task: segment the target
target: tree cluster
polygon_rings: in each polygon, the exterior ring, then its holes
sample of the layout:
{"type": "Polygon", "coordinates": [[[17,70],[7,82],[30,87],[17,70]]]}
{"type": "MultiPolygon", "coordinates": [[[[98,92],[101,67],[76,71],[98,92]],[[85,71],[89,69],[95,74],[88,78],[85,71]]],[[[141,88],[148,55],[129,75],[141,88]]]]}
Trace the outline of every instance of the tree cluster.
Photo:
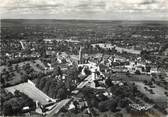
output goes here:
{"type": "Polygon", "coordinates": [[[26,95],[25,94],[20,92],[20,91],[17,90],[13,93],[15,94],[9,93],[4,93],[3,97],[1,94],[2,113],[3,115],[8,116],[18,116],[25,112],[23,109],[23,107],[29,107],[29,110],[27,110],[28,112],[31,111],[35,110],[36,107],[35,102],[26,95]]]}

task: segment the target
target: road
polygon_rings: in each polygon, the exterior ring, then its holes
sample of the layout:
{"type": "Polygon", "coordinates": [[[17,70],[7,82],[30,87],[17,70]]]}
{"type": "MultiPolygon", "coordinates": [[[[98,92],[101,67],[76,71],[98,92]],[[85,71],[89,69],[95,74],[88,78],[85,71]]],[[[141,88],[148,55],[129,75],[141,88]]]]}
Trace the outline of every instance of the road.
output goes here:
{"type": "Polygon", "coordinates": [[[67,99],[65,99],[57,103],[55,107],[50,111],[49,110],[46,114],[48,115],[45,117],[52,117],[59,112],[61,108],[65,106],[65,105],[71,101],[71,98],[67,99]]]}
{"type": "Polygon", "coordinates": [[[73,94],[77,94],[79,92],[78,89],[80,89],[87,85],[88,83],[92,81],[92,75],[89,75],[85,80],[78,85],[76,90],[72,91],[73,94]]]}

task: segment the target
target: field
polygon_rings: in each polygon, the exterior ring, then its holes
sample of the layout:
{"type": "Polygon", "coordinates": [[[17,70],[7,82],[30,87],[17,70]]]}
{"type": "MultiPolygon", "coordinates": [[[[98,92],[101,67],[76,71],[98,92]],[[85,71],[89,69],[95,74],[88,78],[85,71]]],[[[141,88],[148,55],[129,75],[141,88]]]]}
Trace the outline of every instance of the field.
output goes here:
{"type": "Polygon", "coordinates": [[[151,80],[151,77],[147,75],[142,75],[144,74],[140,75],[132,74],[128,75],[130,76],[126,75],[126,73],[118,73],[111,75],[111,79],[115,80],[118,81],[116,80],[123,81],[138,81],[142,82],[146,80],[149,81],[151,80]]]}
{"type": "Polygon", "coordinates": [[[143,41],[148,42],[146,41],[152,40],[158,42],[164,42],[167,40],[164,40],[164,36],[162,36],[163,32],[164,32],[166,36],[168,33],[167,28],[168,30],[168,22],[166,21],[163,22],[159,21],[151,22],[153,21],[110,21],[82,20],[46,20],[34,19],[24,20],[18,19],[14,20],[5,19],[1,20],[2,38],[3,39],[37,39],[52,38],[65,39],[69,39],[86,40],[84,39],[91,40],[102,40],[106,39],[115,40],[115,39],[120,40],[126,40],[131,42],[136,41],[143,43],[143,41]],[[133,37],[130,35],[138,35],[141,37],[133,37]],[[158,39],[157,35],[161,35],[158,41],[158,39]],[[145,38],[143,37],[146,36],[145,38]]]}
{"type": "Polygon", "coordinates": [[[165,94],[163,93],[167,91],[163,88],[156,85],[155,84],[155,88],[151,88],[143,83],[137,82],[135,82],[135,83],[140,91],[146,95],[149,99],[151,99],[157,104],[161,106],[167,107],[168,109],[167,103],[168,105],[167,100],[167,98],[165,94]],[[148,89],[152,89],[154,93],[155,94],[152,94],[146,90],[145,89],[144,87],[147,87],[148,89]]]}
{"type": "Polygon", "coordinates": [[[21,84],[6,88],[6,90],[12,93],[14,93],[16,90],[20,90],[18,91],[22,92],[28,96],[35,101],[39,101],[42,105],[45,105],[49,103],[48,100],[53,100],[45,94],[40,90],[33,85],[34,84],[28,83],[23,83],[21,84]]]}

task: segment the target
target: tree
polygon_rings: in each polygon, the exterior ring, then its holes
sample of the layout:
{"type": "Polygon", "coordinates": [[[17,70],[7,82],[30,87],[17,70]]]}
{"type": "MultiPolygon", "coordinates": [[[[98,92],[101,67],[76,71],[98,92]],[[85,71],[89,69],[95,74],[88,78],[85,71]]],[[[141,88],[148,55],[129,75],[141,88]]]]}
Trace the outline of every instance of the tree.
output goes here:
{"type": "Polygon", "coordinates": [[[122,98],[120,102],[119,100],[119,105],[121,108],[125,108],[129,103],[127,99],[125,98],[123,98],[123,100],[122,98]]]}
{"type": "Polygon", "coordinates": [[[121,113],[117,113],[116,112],[115,117],[123,117],[123,114],[121,113]]]}
{"type": "Polygon", "coordinates": [[[150,58],[150,52],[146,50],[142,50],[140,54],[142,58],[149,60],[150,60],[151,56],[150,58]]]}
{"type": "Polygon", "coordinates": [[[40,81],[39,85],[39,89],[42,89],[44,86],[47,80],[46,78],[42,78],[40,81]]]}
{"type": "Polygon", "coordinates": [[[0,81],[2,85],[5,85],[6,82],[4,78],[1,78],[0,81]]]}
{"type": "Polygon", "coordinates": [[[146,72],[150,72],[151,69],[150,65],[146,65],[146,72]]]}
{"type": "Polygon", "coordinates": [[[78,79],[78,69],[77,69],[74,67],[71,68],[70,67],[67,73],[67,75],[69,79],[74,80],[78,79]]]}
{"type": "Polygon", "coordinates": [[[146,80],[144,80],[143,83],[146,84],[149,82],[146,80]]]}
{"type": "Polygon", "coordinates": [[[91,75],[91,71],[87,68],[85,68],[84,71],[86,75],[91,75]]]}
{"type": "Polygon", "coordinates": [[[127,76],[130,77],[130,74],[129,69],[126,73],[127,76]]]}
{"type": "Polygon", "coordinates": [[[5,102],[4,104],[3,102],[3,114],[6,116],[12,116],[13,114],[13,112],[11,104],[9,102],[5,102]]]}
{"type": "Polygon", "coordinates": [[[136,69],[135,74],[140,75],[141,73],[138,69],[137,71],[136,69]]]}
{"type": "Polygon", "coordinates": [[[62,72],[60,67],[58,65],[55,69],[54,67],[54,73],[55,75],[59,75],[62,76],[62,72]]]}
{"type": "Polygon", "coordinates": [[[105,81],[105,84],[109,87],[111,87],[113,85],[111,80],[109,76],[105,81]]]}
{"type": "Polygon", "coordinates": [[[66,98],[67,94],[65,89],[64,88],[60,88],[59,90],[58,88],[57,96],[56,97],[61,100],[66,98]]]}
{"type": "Polygon", "coordinates": [[[52,80],[50,79],[48,79],[45,84],[42,90],[44,91],[42,92],[46,92],[44,93],[48,94],[49,88],[51,84],[52,80]]]}
{"type": "Polygon", "coordinates": [[[35,108],[35,104],[32,99],[31,99],[26,95],[25,94],[20,92],[21,91],[15,91],[15,96],[14,96],[10,98],[4,102],[3,103],[3,111],[4,115],[9,115],[9,116],[21,114],[22,112],[22,108],[25,106],[29,106],[33,111],[35,108]]]}
{"type": "Polygon", "coordinates": [[[39,85],[42,78],[38,77],[40,78],[37,78],[36,83],[36,87],[40,88],[39,87],[39,85]]]}
{"type": "Polygon", "coordinates": [[[117,103],[118,102],[114,99],[108,99],[110,100],[103,101],[98,104],[98,109],[102,112],[104,112],[110,110],[113,112],[116,111],[117,103]]]}
{"type": "Polygon", "coordinates": [[[57,90],[59,89],[56,89],[56,83],[51,83],[50,87],[49,85],[48,96],[53,98],[57,97],[54,95],[57,94],[57,90]]]}
{"type": "Polygon", "coordinates": [[[78,69],[78,74],[81,73],[81,72],[83,68],[84,67],[79,66],[78,69]]]}

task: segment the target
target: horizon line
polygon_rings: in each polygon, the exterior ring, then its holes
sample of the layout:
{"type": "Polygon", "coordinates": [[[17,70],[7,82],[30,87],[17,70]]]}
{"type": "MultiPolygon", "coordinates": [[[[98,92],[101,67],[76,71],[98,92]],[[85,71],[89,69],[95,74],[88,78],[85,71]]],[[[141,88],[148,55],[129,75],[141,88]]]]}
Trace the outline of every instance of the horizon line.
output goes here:
{"type": "Polygon", "coordinates": [[[77,20],[82,21],[168,21],[168,19],[144,19],[146,20],[142,19],[113,19],[115,20],[111,19],[84,19],[78,18],[80,19],[70,18],[57,18],[59,19],[53,18],[25,18],[27,19],[21,18],[0,18],[0,20],[63,20],[61,21],[65,20],[69,21],[67,20],[72,20],[76,21],[74,20],[79,21],[77,20]]]}

